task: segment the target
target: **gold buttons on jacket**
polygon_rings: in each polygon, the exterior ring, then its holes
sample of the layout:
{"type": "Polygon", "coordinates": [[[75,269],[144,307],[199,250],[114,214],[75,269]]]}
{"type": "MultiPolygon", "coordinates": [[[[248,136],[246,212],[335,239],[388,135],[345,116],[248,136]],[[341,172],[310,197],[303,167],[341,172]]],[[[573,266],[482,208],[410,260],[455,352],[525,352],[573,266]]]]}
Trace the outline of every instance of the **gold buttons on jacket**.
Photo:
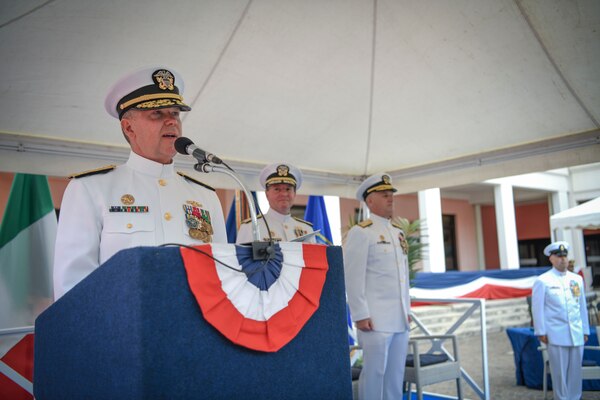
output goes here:
{"type": "Polygon", "coordinates": [[[129,229],[131,229],[133,226],[133,224],[129,223],[125,226],[129,229]]]}
{"type": "Polygon", "coordinates": [[[170,213],[168,212],[167,211],[164,215],[165,220],[170,221],[172,217],[170,213]]]}
{"type": "Polygon", "coordinates": [[[159,181],[158,182],[160,186],[165,186],[169,183],[164,179],[159,179],[159,181]]]}

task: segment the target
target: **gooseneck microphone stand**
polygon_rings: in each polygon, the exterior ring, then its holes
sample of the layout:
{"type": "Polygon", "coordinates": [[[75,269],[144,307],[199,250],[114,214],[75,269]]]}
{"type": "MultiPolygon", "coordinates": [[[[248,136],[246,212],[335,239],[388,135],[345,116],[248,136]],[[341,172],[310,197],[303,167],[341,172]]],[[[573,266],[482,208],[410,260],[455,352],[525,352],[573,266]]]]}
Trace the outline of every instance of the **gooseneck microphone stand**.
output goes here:
{"type": "Polygon", "coordinates": [[[207,161],[199,162],[193,166],[196,171],[204,173],[216,172],[226,174],[235,180],[241,188],[247,200],[251,217],[253,241],[252,243],[253,257],[254,260],[264,260],[269,258],[274,252],[272,241],[260,241],[261,236],[254,202],[245,186],[233,171],[233,170],[218,165],[214,165],[207,161]]]}

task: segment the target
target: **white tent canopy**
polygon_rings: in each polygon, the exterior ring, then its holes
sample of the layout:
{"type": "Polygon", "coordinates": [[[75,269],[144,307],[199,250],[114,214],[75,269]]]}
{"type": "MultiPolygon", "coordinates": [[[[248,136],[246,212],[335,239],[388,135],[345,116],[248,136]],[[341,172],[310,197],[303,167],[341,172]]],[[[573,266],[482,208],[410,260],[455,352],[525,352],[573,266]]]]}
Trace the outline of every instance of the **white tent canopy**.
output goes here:
{"type": "Polygon", "coordinates": [[[550,221],[552,229],[600,229],[600,197],[597,198],[558,213],[551,216],[550,221]]]}
{"type": "MultiPolygon", "coordinates": [[[[0,2],[0,95],[0,170],[62,175],[125,160],[128,151],[118,125],[102,108],[107,88],[121,75],[139,67],[163,64],[178,70],[186,81],[184,97],[194,110],[184,116],[184,133],[203,148],[221,157],[239,172],[252,190],[258,187],[256,173],[266,164],[282,160],[299,166],[305,173],[304,192],[352,196],[361,177],[380,171],[390,171],[400,192],[463,184],[499,177],[600,161],[600,2],[593,0],[467,0],[441,1],[405,0],[135,0],[123,2],[88,0],[24,0],[0,2]]],[[[236,186],[232,181],[209,175],[204,180],[218,187],[236,186]]],[[[178,156],[178,162],[189,168],[192,162],[178,156]]]]}

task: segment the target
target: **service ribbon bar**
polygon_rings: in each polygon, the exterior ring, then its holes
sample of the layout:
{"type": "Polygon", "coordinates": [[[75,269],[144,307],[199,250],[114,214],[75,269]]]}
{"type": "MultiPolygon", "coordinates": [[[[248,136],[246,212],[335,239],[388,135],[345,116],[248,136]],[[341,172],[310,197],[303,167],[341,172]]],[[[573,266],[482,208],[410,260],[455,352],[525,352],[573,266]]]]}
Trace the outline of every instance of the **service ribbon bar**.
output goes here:
{"type": "Polygon", "coordinates": [[[109,210],[110,213],[115,212],[134,213],[146,213],[150,210],[148,206],[111,206],[109,210]]]}

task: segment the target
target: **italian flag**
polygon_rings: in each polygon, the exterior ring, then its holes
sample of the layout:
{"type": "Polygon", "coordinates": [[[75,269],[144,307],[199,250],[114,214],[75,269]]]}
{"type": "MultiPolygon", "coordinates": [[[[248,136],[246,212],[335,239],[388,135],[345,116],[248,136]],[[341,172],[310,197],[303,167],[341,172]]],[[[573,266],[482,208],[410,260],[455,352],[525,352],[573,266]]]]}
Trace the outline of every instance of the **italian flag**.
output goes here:
{"type": "Polygon", "coordinates": [[[0,227],[0,398],[24,398],[22,376],[31,381],[33,373],[33,340],[25,338],[21,328],[33,325],[36,317],[53,302],[52,277],[52,268],[57,225],[57,220],[46,176],[23,174],[15,174],[8,201],[0,227]]]}

